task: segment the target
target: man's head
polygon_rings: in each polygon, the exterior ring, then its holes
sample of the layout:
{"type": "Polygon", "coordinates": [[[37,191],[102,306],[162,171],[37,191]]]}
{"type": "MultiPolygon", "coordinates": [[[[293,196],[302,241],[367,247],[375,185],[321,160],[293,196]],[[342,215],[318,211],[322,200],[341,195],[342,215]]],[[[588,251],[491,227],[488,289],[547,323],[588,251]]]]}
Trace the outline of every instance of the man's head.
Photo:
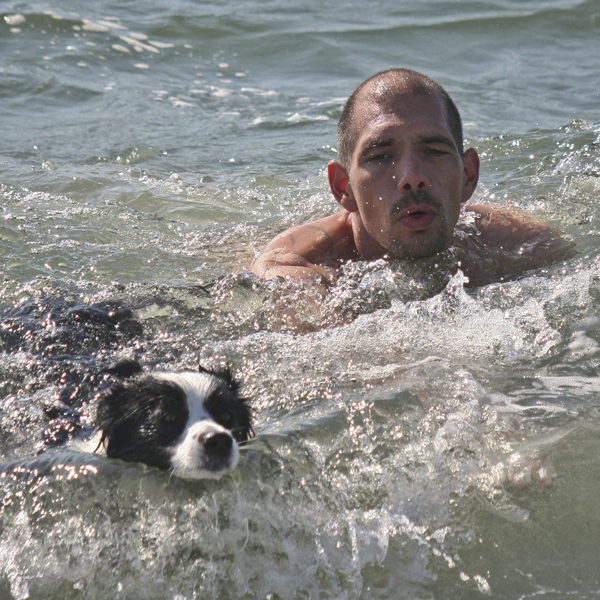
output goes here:
{"type": "Polygon", "coordinates": [[[400,259],[432,256],[447,247],[458,218],[461,205],[469,199],[477,184],[479,163],[476,153],[472,148],[463,153],[460,117],[453,102],[439,84],[416,72],[402,69],[381,72],[368,79],[352,95],[345,106],[339,125],[341,162],[333,161],[328,166],[331,189],[338,202],[351,213],[355,244],[360,255],[367,260],[384,256],[400,259]]]}
{"type": "Polygon", "coordinates": [[[356,143],[358,134],[355,120],[356,104],[368,98],[377,101],[384,101],[401,92],[410,92],[415,95],[434,96],[438,98],[443,105],[447,124],[461,154],[463,153],[463,139],[462,122],[458,109],[449,95],[441,85],[423,74],[409,69],[395,68],[377,73],[366,80],[351,94],[345,104],[339,121],[337,130],[339,159],[344,166],[349,169],[351,157],[356,143]]]}

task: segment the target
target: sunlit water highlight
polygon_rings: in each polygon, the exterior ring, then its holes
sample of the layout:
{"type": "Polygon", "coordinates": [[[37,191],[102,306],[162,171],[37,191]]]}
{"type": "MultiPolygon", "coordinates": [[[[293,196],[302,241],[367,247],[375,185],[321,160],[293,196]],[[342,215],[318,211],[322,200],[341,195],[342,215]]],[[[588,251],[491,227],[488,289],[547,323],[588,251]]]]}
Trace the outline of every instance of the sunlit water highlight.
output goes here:
{"type": "Polygon", "coordinates": [[[204,2],[85,4],[74,0],[61,7],[12,1],[0,9],[1,196],[0,247],[4,266],[0,286],[0,598],[240,598],[301,599],[599,597],[598,542],[600,538],[599,481],[600,248],[599,244],[600,138],[598,103],[600,9],[595,1],[397,2],[358,3],[204,2]],[[395,64],[420,69],[446,85],[464,114],[466,141],[478,149],[483,165],[476,201],[506,203],[559,227],[578,244],[575,258],[516,280],[470,289],[447,256],[430,265],[358,264],[347,266],[326,298],[315,287],[260,281],[248,273],[253,257],[272,236],[291,225],[331,213],[337,207],[327,190],[324,166],[335,155],[335,125],[345,98],[364,77],[395,64]],[[59,401],[90,422],[97,371],[121,356],[134,356],[153,369],[181,369],[214,362],[231,364],[254,408],[256,437],[243,449],[240,467],[219,481],[186,482],[141,465],[119,463],[63,446],[38,454],[48,419],[59,401]]]}

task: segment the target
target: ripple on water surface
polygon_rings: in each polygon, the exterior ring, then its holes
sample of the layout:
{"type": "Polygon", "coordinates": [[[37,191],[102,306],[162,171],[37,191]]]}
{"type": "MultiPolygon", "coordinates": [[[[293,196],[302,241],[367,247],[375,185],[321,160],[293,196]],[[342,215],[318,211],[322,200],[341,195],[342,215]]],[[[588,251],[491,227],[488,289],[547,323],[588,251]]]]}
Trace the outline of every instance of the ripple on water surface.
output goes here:
{"type": "MultiPolygon", "coordinates": [[[[100,338],[86,328],[99,347],[84,366],[103,364],[126,350],[148,360],[168,356],[172,367],[192,366],[197,358],[223,357],[233,363],[256,410],[258,435],[244,450],[241,468],[218,482],[184,482],[158,471],[66,450],[52,450],[34,459],[25,437],[43,427],[43,414],[34,411],[60,390],[43,383],[49,367],[46,345],[35,354],[48,314],[55,314],[51,336],[57,349],[69,325],[75,345],[78,319],[68,320],[69,306],[57,300],[33,303],[31,311],[15,309],[5,321],[14,324],[2,365],[27,373],[18,356],[25,357],[38,369],[25,415],[13,391],[3,403],[12,430],[2,468],[1,551],[4,594],[19,598],[96,597],[162,598],[171,596],[264,597],[272,593],[284,598],[327,593],[335,597],[378,597],[402,588],[404,596],[443,597],[443,584],[466,591],[510,590],[495,569],[491,577],[486,570],[498,554],[494,540],[499,526],[516,546],[564,501],[563,474],[577,439],[590,446],[593,436],[580,424],[592,414],[585,402],[573,407],[568,393],[553,393],[552,363],[576,360],[581,369],[597,355],[597,322],[592,319],[598,261],[581,261],[571,273],[555,272],[466,292],[459,274],[438,294],[420,299],[392,298],[387,306],[358,316],[348,322],[303,334],[265,330],[229,339],[198,337],[199,331],[224,333],[221,316],[211,321],[221,297],[188,289],[125,287],[120,289],[142,330],[100,338]],[[539,381],[546,391],[537,397],[523,379],[523,393],[506,395],[493,376],[504,372],[501,366],[513,368],[514,385],[532,367],[550,370],[539,381]],[[170,340],[155,334],[168,330],[170,340]],[[548,486],[557,491],[543,497],[548,486]]],[[[243,301],[269,293],[269,288],[228,282],[229,289],[243,301]]],[[[581,378],[573,385],[595,390],[595,378],[581,378]]],[[[550,573],[537,566],[535,576],[546,580],[550,573]]],[[[529,589],[521,579],[514,589],[529,589]]],[[[383,280],[391,274],[380,264],[383,280]]],[[[576,468],[571,479],[585,477],[576,468]]],[[[512,568],[505,556],[503,570],[512,568]]],[[[75,368],[73,378],[85,376],[75,368]]],[[[367,274],[374,281],[376,268],[367,274]]]]}
{"type": "Polygon", "coordinates": [[[79,13],[18,5],[20,14],[3,14],[0,94],[16,127],[3,131],[1,252],[5,263],[0,290],[0,598],[430,598],[595,595],[597,591],[598,490],[599,288],[597,200],[599,164],[596,85],[597,10],[594,2],[410,3],[337,6],[309,1],[299,8],[278,2],[188,3],[182,0],[158,7],[153,3],[79,7],[79,13]],[[482,182],[476,201],[503,202],[560,227],[576,240],[581,254],[564,264],[508,282],[469,290],[450,267],[420,272],[383,263],[346,265],[327,296],[317,287],[259,281],[247,272],[253,256],[276,232],[334,211],[322,166],[335,156],[335,125],[345,97],[362,76],[393,62],[417,66],[445,83],[464,112],[466,135],[483,157],[482,182]],[[197,362],[230,362],[255,410],[257,436],[243,449],[240,467],[220,481],[185,482],[159,471],[58,447],[36,455],[49,421],[63,414],[56,436],[89,425],[99,370],[123,355],[140,359],[150,369],[196,368],[197,362]]]}

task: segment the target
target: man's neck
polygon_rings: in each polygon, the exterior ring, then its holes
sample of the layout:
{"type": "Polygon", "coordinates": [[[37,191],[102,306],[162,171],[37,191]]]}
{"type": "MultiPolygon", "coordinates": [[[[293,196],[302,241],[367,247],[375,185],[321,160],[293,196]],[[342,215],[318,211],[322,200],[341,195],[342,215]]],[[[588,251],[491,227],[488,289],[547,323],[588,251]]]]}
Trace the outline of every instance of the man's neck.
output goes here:
{"type": "Polygon", "coordinates": [[[376,260],[382,258],[387,254],[387,250],[375,240],[370,235],[366,230],[358,212],[354,212],[350,214],[351,219],[353,240],[356,251],[362,260],[376,260]]]}

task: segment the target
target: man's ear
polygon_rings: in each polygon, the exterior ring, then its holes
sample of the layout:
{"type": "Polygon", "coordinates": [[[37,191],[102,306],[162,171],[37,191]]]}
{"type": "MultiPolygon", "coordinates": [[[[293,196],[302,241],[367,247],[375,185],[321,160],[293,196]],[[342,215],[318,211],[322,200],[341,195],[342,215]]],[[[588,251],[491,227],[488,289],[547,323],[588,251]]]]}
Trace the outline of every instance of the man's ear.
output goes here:
{"type": "Polygon", "coordinates": [[[356,212],[358,207],[354,198],[346,169],[339,161],[333,160],[328,163],[328,177],[331,190],[335,198],[340,204],[344,208],[350,212],[356,212]]]}
{"type": "Polygon", "coordinates": [[[463,161],[464,173],[462,197],[462,204],[466,203],[471,197],[474,192],[478,182],[480,162],[477,153],[473,148],[469,148],[463,155],[462,159],[463,161]]]}

